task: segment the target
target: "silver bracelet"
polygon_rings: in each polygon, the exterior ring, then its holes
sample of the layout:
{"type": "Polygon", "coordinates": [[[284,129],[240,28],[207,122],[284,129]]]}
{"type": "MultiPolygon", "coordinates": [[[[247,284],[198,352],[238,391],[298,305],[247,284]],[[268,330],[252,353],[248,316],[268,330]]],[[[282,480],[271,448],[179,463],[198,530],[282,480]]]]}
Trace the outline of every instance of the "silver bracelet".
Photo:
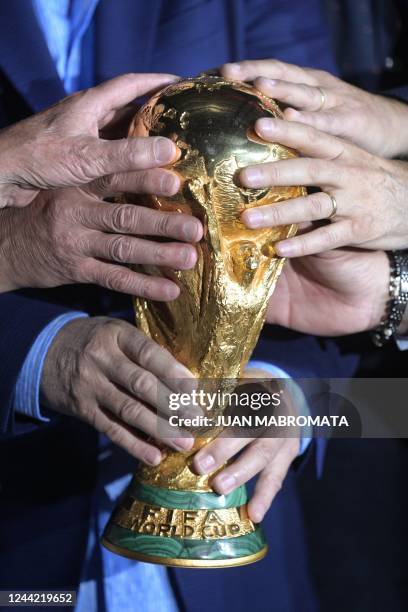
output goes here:
{"type": "Polygon", "coordinates": [[[380,323],[371,333],[372,341],[377,347],[381,347],[396,334],[397,330],[401,323],[408,303],[408,251],[388,251],[387,255],[389,259],[390,265],[389,299],[385,313],[380,323]]]}

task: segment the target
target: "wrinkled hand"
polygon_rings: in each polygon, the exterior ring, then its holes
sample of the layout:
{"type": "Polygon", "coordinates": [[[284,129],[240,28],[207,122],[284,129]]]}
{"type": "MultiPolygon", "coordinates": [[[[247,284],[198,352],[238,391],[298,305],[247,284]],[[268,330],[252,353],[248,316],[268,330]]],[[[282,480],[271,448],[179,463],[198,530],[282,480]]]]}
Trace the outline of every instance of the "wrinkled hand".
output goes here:
{"type": "Polygon", "coordinates": [[[284,326],[308,334],[330,336],[350,334],[370,330],[377,326],[385,312],[389,296],[389,280],[390,272],[388,259],[385,253],[381,252],[346,249],[340,249],[322,254],[287,261],[268,306],[267,315],[267,322],[284,326]]]}
{"type": "Polygon", "coordinates": [[[201,239],[202,227],[198,220],[189,215],[151,210],[142,206],[106,203],[101,199],[122,192],[147,192],[170,195],[178,190],[179,180],[173,173],[160,170],[147,173],[124,173],[102,177],[83,187],[42,192],[28,208],[0,210],[0,292],[23,287],[50,287],[74,283],[93,283],[116,291],[157,300],[172,300],[179,294],[179,287],[169,280],[135,272],[120,264],[133,264],[142,263],[187,270],[195,265],[197,254],[193,243],[201,239]],[[157,242],[140,237],[145,235],[177,240],[182,242],[157,242]]]}
{"type": "Polygon", "coordinates": [[[220,71],[227,78],[254,81],[255,86],[264,93],[288,106],[284,112],[285,118],[291,121],[303,122],[323,131],[346,139],[377,155],[385,157],[397,157],[408,153],[408,107],[402,102],[386,97],[369,93],[346,83],[326,72],[308,68],[304,68],[274,60],[256,60],[224,65],[220,71]]]}
{"type": "Polygon", "coordinates": [[[170,414],[168,397],[171,392],[161,381],[164,377],[169,386],[174,381],[173,391],[182,392],[183,380],[189,379],[188,390],[191,390],[192,374],[174,359],[169,352],[162,348],[129,323],[104,317],[75,319],[66,325],[56,336],[47,354],[41,380],[41,396],[43,405],[58,412],[84,420],[135,457],[150,465],[158,465],[163,456],[152,440],[145,441],[143,433],[158,439],[157,433],[160,426],[161,441],[176,450],[190,450],[195,440],[186,433],[169,426],[168,419],[170,414]],[[152,411],[151,406],[157,410],[157,415],[152,411]]]}
{"type": "Polygon", "coordinates": [[[322,252],[346,245],[388,250],[408,248],[408,163],[379,158],[339,138],[327,134],[305,124],[277,119],[262,118],[255,123],[255,130],[264,140],[281,143],[298,150],[304,157],[294,158],[248,167],[240,172],[239,179],[245,187],[290,186],[294,185],[317,186],[323,191],[275,204],[249,209],[243,212],[242,220],[250,228],[268,227],[294,223],[305,223],[327,219],[333,211],[333,205],[330,195],[334,197],[337,204],[337,211],[331,222],[317,228],[302,232],[297,236],[277,243],[276,250],[279,255],[286,257],[295,257],[322,252]]]}
{"type": "Polygon", "coordinates": [[[139,171],[166,165],[177,156],[176,146],[169,140],[162,137],[107,140],[100,137],[100,131],[109,132],[109,126],[115,122],[125,106],[136,98],[173,81],[177,78],[167,74],[127,74],[66,98],[49,109],[0,131],[0,207],[19,207],[28,205],[41,189],[82,185],[102,176],[120,172],[139,171]]]}

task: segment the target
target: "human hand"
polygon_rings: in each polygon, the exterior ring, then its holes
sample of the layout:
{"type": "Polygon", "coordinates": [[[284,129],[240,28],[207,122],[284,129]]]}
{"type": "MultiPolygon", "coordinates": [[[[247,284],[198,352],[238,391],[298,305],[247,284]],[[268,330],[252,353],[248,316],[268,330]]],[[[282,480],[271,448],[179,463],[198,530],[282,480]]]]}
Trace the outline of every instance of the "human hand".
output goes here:
{"type": "MultiPolygon", "coordinates": [[[[299,454],[300,443],[299,438],[300,432],[296,431],[285,437],[267,437],[272,431],[267,429],[259,433],[258,437],[237,438],[231,428],[226,428],[217,438],[199,450],[193,458],[193,467],[198,474],[207,474],[220,470],[211,480],[211,486],[218,494],[226,495],[247,482],[253,477],[258,475],[253,495],[249,501],[247,506],[249,518],[256,523],[262,520],[280,489],[292,462],[299,454]],[[237,453],[242,453],[236,458],[237,453]]],[[[248,366],[245,371],[246,378],[263,380],[262,386],[271,376],[269,372],[248,366]]],[[[288,385],[288,401],[284,408],[285,412],[298,413],[300,407],[296,405],[297,400],[288,385]]]]}
{"type": "Polygon", "coordinates": [[[249,518],[256,524],[262,520],[280,489],[290,466],[299,453],[299,438],[245,438],[225,437],[221,435],[212,442],[203,448],[195,455],[193,463],[194,467],[199,474],[206,474],[219,468],[228,461],[232,460],[228,465],[217,474],[211,482],[211,486],[219,495],[226,495],[255,476],[259,474],[255,487],[254,493],[247,506],[249,518]],[[239,457],[232,461],[233,456],[245,449],[239,457]]]}
{"type": "Polygon", "coordinates": [[[8,291],[24,287],[50,287],[74,283],[93,283],[117,291],[156,300],[171,300],[179,295],[179,287],[168,279],[145,275],[118,264],[149,264],[184,269],[192,268],[195,264],[197,256],[195,247],[191,243],[197,242],[202,237],[202,226],[198,220],[190,215],[152,210],[146,207],[128,204],[109,204],[102,199],[123,192],[147,192],[170,195],[178,190],[179,181],[173,173],[162,170],[146,173],[123,173],[104,177],[82,187],[42,192],[28,208],[0,210],[0,291],[8,291]],[[183,242],[158,242],[140,237],[145,235],[163,237],[183,242]]]}
{"type": "Polygon", "coordinates": [[[157,432],[160,431],[160,441],[177,450],[190,450],[194,443],[193,436],[169,426],[168,419],[170,414],[168,398],[171,391],[167,386],[173,385],[173,391],[182,392],[184,380],[190,392],[193,375],[168,352],[146,336],[134,326],[124,321],[102,317],[76,319],[63,327],[54,340],[46,356],[41,379],[41,400],[45,406],[60,413],[76,417],[88,423],[138,459],[150,465],[158,465],[163,457],[153,440],[144,440],[144,433],[158,440],[157,432]],[[152,411],[151,406],[157,410],[157,415],[152,411]],[[166,378],[166,385],[160,381],[166,378]]]}
{"type": "Polygon", "coordinates": [[[303,68],[276,60],[256,60],[224,65],[220,72],[227,78],[254,82],[255,87],[265,94],[288,106],[284,111],[285,119],[305,123],[325,132],[344,138],[360,146],[370,152],[383,157],[396,157],[408,153],[408,108],[406,104],[388,97],[372,94],[351,85],[324,71],[307,68],[303,68]]]}
{"type": "Polygon", "coordinates": [[[349,334],[365,331],[375,328],[380,322],[385,312],[389,296],[390,267],[387,255],[381,251],[368,251],[353,249],[340,249],[320,254],[287,261],[268,305],[266,321],[301,332],[314,335],[333,336],[349,334]]]}
{"type": "Polygon", "coordinates": [[[262,118],[256,122],[255,129],[259,136],[265,140],[279,143],[297,150],[305,157],[294,158],[248,167],[240,171],[239,180],[245,187],[256,188],[296,185],[319,186],[322,191],[279,203],[245,210],[240,217],[249,228],[261,228],[296,223],[308,223],[319,220],[327,220],[334,213],[331,222],[317,228],[313,226],[295,237],[276,243],[276,252],[282,257],[297,257],[325,251],[346,245],[388,250],[408,248],[408,163],[379,158],[339,138],[334,137],[304,124],[276,119],[262,118]],[[336,208],[331,197],[335,198],[336,208]]]}
{"type": "Polygon", "coordinates": [[[140,171],[145,174],[147,170],[166,165],[177,157],[177,149],[171,141],[162,137],[107,140],[100,137],[100,131],[108,132],[110,124],[114,124],[124,107],[138,97],[173,82],[177,77],[166,74],[125,74],[87,90],[81,91],[64,99],[50,108],[0,131],[0,207],[24,207],[33,200],[40,190],[60,187],[79,186],[100,177],[114,173],[140,171]]]}

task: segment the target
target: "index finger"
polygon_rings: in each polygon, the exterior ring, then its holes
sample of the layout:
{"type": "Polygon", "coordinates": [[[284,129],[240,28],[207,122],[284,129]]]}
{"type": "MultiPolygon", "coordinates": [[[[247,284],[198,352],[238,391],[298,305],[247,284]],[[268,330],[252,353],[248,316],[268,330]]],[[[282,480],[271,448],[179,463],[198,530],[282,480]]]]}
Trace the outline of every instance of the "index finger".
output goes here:
{"type": "Polygon", "coordinates": [[[220,70],[222,75],[227,78],[247,81],[252,80],[260,76],[275,79],[280,79],[294,82],[295,83],[303,83],[316,86],[317,82],[313,70],[308,68],[304,68],[277,60],[271,59],[265,60],[246,60],[241,62],[224,64],[220,70]]]}
{"type": "MultiPolygon", "coordinates": [[[[288,106],[307,111],[311,111],[317,114],[321,111],[322,99],[323,93],[321,88],[301,83],[294,83],[286,80],[270,79],[263,77],[257,77],[254,82],[254,86],[260,91],[266,95],[288,106]]],[[[335,106],[335,98],[330,87],[324,90],[324,103],[325,109],[335,106]]]]}
{"type": "Polygon", "coordinates": [[[255,126],[255,130],[260,137],[269,142],[277,143],[295,149],[300,153],[315,158],[329,160],[344,158],[351,154],[354,150],[352,145],[337,137],[325,133],[311,126],[298,122],[272,118],[261,118],[256,121],[255,126]]]}
{"type": "Polygon", "coordinates": [[[296,185],[320,187],[324,190],[327,186],[334,187],[341,187],[344,177],[335,162],[323,160],[314,160],[311,158],[293,158],[280,161],[258,164],[254,166],[249,166],[240,171],[239,175],[240,183],[246,187],[259,189],[273,186],[286,187],[290,187],[296,185]]]}

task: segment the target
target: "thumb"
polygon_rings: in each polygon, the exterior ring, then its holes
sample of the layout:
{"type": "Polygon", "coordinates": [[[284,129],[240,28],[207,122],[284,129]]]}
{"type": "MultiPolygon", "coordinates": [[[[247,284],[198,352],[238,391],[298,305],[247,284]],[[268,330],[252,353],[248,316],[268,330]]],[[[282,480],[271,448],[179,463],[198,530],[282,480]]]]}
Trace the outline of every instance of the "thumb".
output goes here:
{"type": "Polygon", "coordinates": [[[148,94],[169,84],[178,80],[177,76],[169,74],[156,73],[144,73],[142,74],[130,73],[116,77],[97,86],[88,91],[87,103],[91,108],[97,119],[99,128],[103,128],[110,120],[113,113],[117,110],[130,103],[140,96],[148,94]]]}

